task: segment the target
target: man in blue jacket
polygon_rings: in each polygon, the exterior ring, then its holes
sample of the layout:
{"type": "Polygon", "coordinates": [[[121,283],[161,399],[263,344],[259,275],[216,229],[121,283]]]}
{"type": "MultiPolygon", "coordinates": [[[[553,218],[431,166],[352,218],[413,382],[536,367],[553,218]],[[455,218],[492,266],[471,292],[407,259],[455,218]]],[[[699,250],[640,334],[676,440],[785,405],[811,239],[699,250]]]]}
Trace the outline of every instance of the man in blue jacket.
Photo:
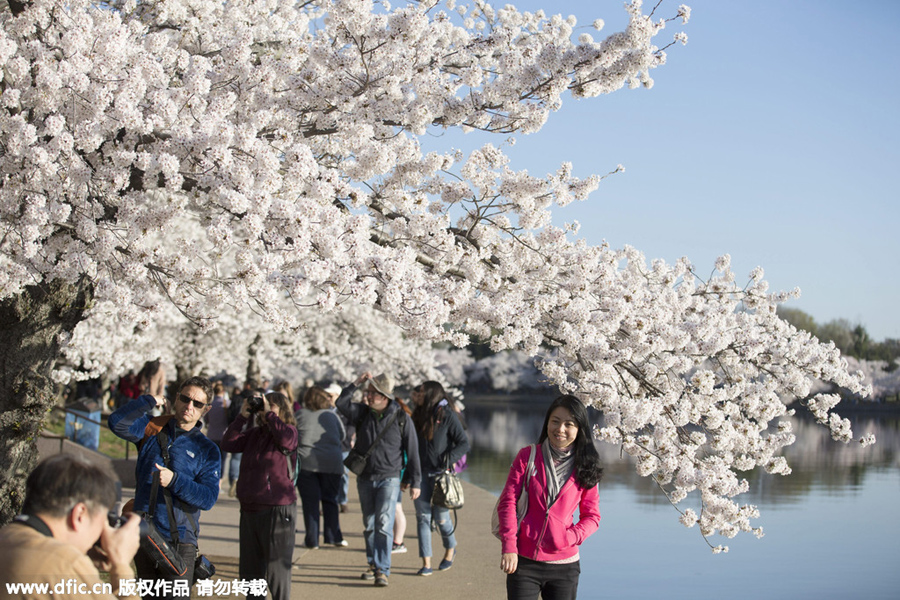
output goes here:
{"type": "MultiPolygon", "coordinates": [[[[209,409],[212,398],[212,386],[206,378],[192,376],[182,384],[174,402],[173,413],[151,418],[151,412],[155,407],[165,408],[165,398],[143,395],[118,409],[108,417],[108,426],[118,437],[136,443],[139,451],[136,466],[136,492],[132,511],[139,513],[153,513],[153,521],[159,531],[168,541],[171,537],[169,510],[165,499],[169,496],[179,540],[178,550],[188,568],[187,573],[177,579],[192,581],[194,564],[198,554],[199,511],[211,509],[218,497],[220,474],[220,450],[201,431],[200,420],[209,409]],[[165,437],[168,457],[166,462],[160,442],[165,437]],[[157,480],[154,506],[150,506],[155,478],[157,480]]],[[[139,579],[172,580],[176,579],[159,570],[153,560],[140,550],[134,558],[139,579]]],[[[173,597],[174,585],[163,582],[158,589],[154,587],[154,597],[173,597]]]]}
{"type": "Polygon", "coordinates": [[[366,552],[369,568],[363,575],[363,579],[373,579],[376,586],[387,586],[390,569],[396,503],[400,489],[409,489],[413,501],[419,496],[421,476],[417,438],[412,420],[394,399],[392,380],[384,374],[374,377],[364,372],[354,383],[344,389],[336,402],[337,409],[356,427],[357,437],[354,449],[363,454],[370,452],[364,470],[357,477],[357,487],[363,517],[366,552]],[[350,400],[356,389],[368,380],[364,403],[354,403],[350,400]],[[408,461],[404,471],[404,460],[408,461]]]}

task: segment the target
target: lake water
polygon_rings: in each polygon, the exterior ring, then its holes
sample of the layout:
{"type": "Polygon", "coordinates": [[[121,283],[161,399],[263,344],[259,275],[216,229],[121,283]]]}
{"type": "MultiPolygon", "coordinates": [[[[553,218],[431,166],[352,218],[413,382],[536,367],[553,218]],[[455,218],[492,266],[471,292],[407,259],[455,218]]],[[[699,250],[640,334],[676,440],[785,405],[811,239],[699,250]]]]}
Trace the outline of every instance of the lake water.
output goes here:
{"type": "MultiPolygon", "coordinates": [[[[597,443],[606,472],[600,486],[601,528],[581,546],[582,572],[579,588],[579,599],[724,598],[731,599],[839,599],[894,600],[900,598],[900,415],[850,415],[856,437],[872,431],[879,442],[866,449],[831,441],[826,429],[805,418],[793,418],[797,442],[784,452],[794,472],[786,477],[754,472],[746,474],[752,489],[737,501],[757,505],[762,515],[754,524],[764,526],[765,536],[759,540],[751,534],[739,534],[735,539],[713,538],[711,543],[729,545],[729,553],[714,555],[695,528],[687,529],[678,522],[678,513],[650,480],[637,476],[628,457],[620,457],[618,448],[597,443]]],[[[517,399],[499,402],[467,396],[465,413],[472,445],[464,478],[496,494],[503,488],[510,463],[518,449],[537,440],[548,401],[517,399]]]]}

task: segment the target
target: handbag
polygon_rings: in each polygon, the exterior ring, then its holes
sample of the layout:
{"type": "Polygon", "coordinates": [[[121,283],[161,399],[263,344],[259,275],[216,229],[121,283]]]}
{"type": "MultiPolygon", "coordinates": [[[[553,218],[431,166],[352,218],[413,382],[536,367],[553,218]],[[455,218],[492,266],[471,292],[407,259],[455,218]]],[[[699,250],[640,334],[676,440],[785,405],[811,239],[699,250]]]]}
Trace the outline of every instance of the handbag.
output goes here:
{"type": "Polygon", "coordinates": [[[364,470],[367,463],[367,456],[359,452],[353,447],[349,452],[347,457],[344,459],[343,463],[350,471],[356,475],[361,475],[364,470]]]}
{"type": "MultiPolygon", "coordinates": [[[[528,505],[528,492],[527,490],[530,479],[534,471],[535,449],[535,445],[531,443],[529,457],[526,468],[525,477],[518,497],[516,503],[517,529],[520,527],[526,513],[528,505]]],[[[499,497],[493,510],[491,521],[492,534],[499,539],[501,539],[499,531],[500,525],[498,507],[499,509],[499,497]]]]}
{"type": "Polygon", "coordinates": [[[176,550],[173,543],[169,543],[158,530],[154,524],[152,519],[142,515],[143,522],[142,527],[147,526],[147,535],[140,537],[140,548],[148,557],[154,561],[157,568],[171,578],[183,577],[188,569],[182,557],[176,550]]]}
{"type": "Polygon", "coordinates": [[[462,508],[464,504],[464,493],[461,481],[456,473],[449,469],[445,469],[436,477],[431,499],[431,505],[453,510],[462,508]]]}
{"type": "MultiPolygon", "coordinates": [[[[392,415],[389,420],[378,434],[370,446],[365,453],[359,452],[355,447],[350,450],[347,456],[342,463],[353,473],[358,476],[362,474],[366,466],[368,458],[383,436],[394,423],[402,410],[397,410],[392,415]]],[[[362,419],[358,422],[361,426],[362,419]]]]}

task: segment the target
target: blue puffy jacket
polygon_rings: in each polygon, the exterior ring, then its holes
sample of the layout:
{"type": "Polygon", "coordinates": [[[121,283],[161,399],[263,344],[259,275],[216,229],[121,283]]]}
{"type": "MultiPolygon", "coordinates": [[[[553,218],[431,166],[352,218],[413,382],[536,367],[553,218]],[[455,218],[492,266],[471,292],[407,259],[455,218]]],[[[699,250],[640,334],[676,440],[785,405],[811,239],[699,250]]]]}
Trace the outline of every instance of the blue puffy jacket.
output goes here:
{"type": "MultiPolygon", "coordinates": [[[[221,461],[219,448],[202,433],[200,422],[190,431],[181,430],[171,418],[164,426],[169,442],[170,469],[176,474],[168,488],[173,498],[173,505],[180,542],[198,545],[194,522],[199,526],[200,510],[210,510],[218,499],[221,461]]],[[[144,440],[147,426],[151,419],[150,411],[157,405],[153,396],[144,395],[119,408],[108,417],[108,426],[119,437],[139,445],[139,452],[136,465],[136,490],[134,512],[149,512],[150,496],[156,464],[164,464],[158,440],[155,435],[144,440]]],[[[170,537],[169,519],[163,490],[161,486],[157,495],[153,522],[164,536],[170,537]]]]}

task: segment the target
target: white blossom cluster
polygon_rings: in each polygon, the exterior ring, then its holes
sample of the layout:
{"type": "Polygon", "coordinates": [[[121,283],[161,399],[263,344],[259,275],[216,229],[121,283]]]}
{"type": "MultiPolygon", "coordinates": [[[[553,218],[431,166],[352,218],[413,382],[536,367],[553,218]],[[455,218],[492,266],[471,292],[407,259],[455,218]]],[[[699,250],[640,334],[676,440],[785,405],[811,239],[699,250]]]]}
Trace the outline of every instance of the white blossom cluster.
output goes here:
{"type": "MultiPolygon", "coordinates": [[[[860,377],[851,375],[838,353],[776,318],[775,306],[789,295],[769,293],[759,269],[739,288],[724,256],[708,281],[697,277],[689,261],[647,263],[638,250],[590,246],[550,223],[550,208],[586,198],[602,178],[576,179],[568,162],[544,178],[512,169],[502,151],[490,144],[470,154],[422,152],[418,136],[452,127],[502,133],[538,131],[566,92],[579,99],[653,83],[649,73],[667,58],[652,42],[667,22],[644,14],[639,0],[627,4],[628,26],[596,43],[589,35],[572,41],[575,19],[472,3],[424,1],[392,7],[369,0],[254,1],[116,0],[100,5],[84,0],[32,0],[20,14],[0,14],[0,223],[0,299],[41,281],[90,279],[95,289],[94,317],[144,330],[172,304],[202,332],[228,328],[230,311],[251,312],[278,332],[303,332],[309,306],[327,312],[355,305],[376,308],[407,336],[464,345],[474,336],[490,340],[496,350],[515,349],[541,357],[540,368],[551,382],[604,410],[607,425],[598,435],[637,457],[639,472],[654,477],[675,503],[698,491],[704,507],[696,519],[703,534],[749,532],[756,510],[732,500],[748,487],[739,472],[760,465],[773,472],[790,472],[778,450],[794,441],[789,427],[767,428],[785,413],[783,397],[805,398],[816,378],[863,393],[860,377]]],[[[840,440],[851,432],[816,398],[809,403],[840,440]]],[[[77,330],[70,341],[87,345],[91,335],[77,330]]],[[[675,17],[687,22],[690,10],[680,6],[675,17]]]]}
{"type": "Polygon", "coordinates": [[[173,304],[161,302],[151,324],[145,328],[135,327],[120,318],[112,302],[97,302],[91,309],[88,317],[77,326],[71,341],[63,347],[63,358],[55,374],[58,381],[65,382],[108,374],[114,376],[132,370],[136,372],[147,359],[159,358],[168,372],[174,376],[178,367],[209,376],[227,373],[243,378],[250,360],[256,361],[262,376],[270,381],[285,380],[298,384],[308,379],[318,381],[334,379],[341,383],[352,381],[364,370],[388,373],[400,385],[414,385],[425,380],[437,380],[447,387],[464,384],[463,368],[472,362],[466,350],[435,350],[428,340],[408,338],[402,329],[389,321],[383,313],[371,307],[354,304],[343,305],[326,313],[313,306],[297,310],[303,326],[291,331],[278,331],[261,316],[238,307],[219,313],[214,329],[204,331],[177,311],[173,304]]]}
{"type": "Polygon", "coordinates": [[[846,359],[851,370],[862,372],[866,381],[871,383],[872,389],[871,397],[881,399],[900,394],[900,366],[895,359],[892,363],[879,360],[863,360],[848,356],[846,359]]]}

